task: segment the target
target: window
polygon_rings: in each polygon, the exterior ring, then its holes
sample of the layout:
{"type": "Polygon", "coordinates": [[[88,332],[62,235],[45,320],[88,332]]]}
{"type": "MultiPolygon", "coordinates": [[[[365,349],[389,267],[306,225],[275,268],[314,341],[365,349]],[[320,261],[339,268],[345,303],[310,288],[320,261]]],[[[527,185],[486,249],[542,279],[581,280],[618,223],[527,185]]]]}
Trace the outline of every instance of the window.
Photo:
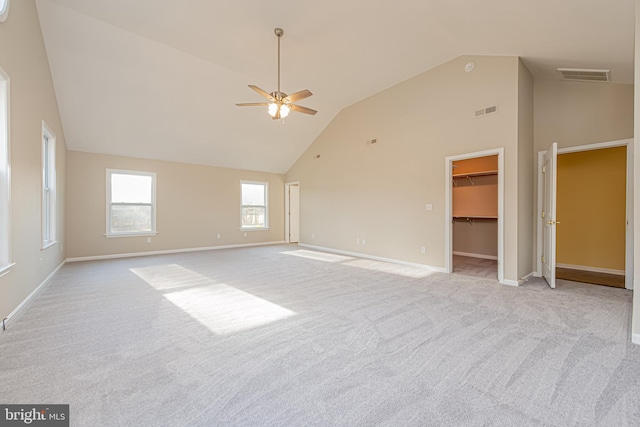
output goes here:
{"type": "Polygon", "coordinates": [[[6,19],[8,15],[9,9],[9,4],[10,0],[0,0],[0,22],[4,22],[6,19]]]}
{"type": "Polygon", "coordinates": [[[51,246],[56,243],[56,164],[55,158],[56,150],[56,138],[43,120],[42,125],[42,247],[43,249],[51,246]]]}
{"type": "Polygon", "coordinates": [[[268,211],[267,207],[268,193],[268,183],[264,182],[257,182],[241,181],[241,219],[242,229],[264,229],[268,228],[268,211]]]}
{"type": "Polygon", "coordinates": [[[10,174],[9,135],[9,81],[8,77],[0,67],[0,275],[10,267],[10,174]]]}
{"type": "Polygon", "coordinates": [[[143,235],[156,234],[156,173],[127,171],[107,169],[107,236],[130,235],[143,235]]]}

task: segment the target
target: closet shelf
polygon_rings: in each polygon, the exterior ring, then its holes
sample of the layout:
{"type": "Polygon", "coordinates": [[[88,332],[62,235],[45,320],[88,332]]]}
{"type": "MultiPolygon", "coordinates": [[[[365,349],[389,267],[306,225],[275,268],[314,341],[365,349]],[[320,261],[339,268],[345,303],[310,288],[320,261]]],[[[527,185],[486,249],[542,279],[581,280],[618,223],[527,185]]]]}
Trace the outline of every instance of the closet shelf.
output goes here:
{"type": "Polygon", "coordinates": [[[497,175],[499,171],[495,170],[489,170],[485,171],[481,171],[475,172],[463,173],[455,174],[457,173],[452,174],[453,179],[454,178],[460,178],[475,177],[480,176],[497,175]]]}
{"type": "Polygon", "coordinates": [[[453,219],[461,219],[466,220],[467,218],[474,219],[498,219],[498,216],[487,216],[469,215],[455,215],[454,214],[453,219]]]}

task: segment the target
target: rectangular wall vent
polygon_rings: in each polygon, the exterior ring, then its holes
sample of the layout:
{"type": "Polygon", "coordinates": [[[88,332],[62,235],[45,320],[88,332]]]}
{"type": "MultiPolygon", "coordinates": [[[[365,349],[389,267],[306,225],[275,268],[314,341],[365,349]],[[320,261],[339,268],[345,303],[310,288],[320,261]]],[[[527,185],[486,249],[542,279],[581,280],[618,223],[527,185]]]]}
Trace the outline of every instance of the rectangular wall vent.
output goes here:
{"type": "Polygon", "coordinates": [[[558,70],[564,80],[581,81],[610,82],[610,70],[582,69],[558,68],[558,70]]]}
{"type": "Polygon", "coordinates": [[[495,106],[491,106],[483,108],[479,110],[475,111],[475,118],[477,118],[496,113],[497,111],[497,105],[493,105],[495,106]]]}

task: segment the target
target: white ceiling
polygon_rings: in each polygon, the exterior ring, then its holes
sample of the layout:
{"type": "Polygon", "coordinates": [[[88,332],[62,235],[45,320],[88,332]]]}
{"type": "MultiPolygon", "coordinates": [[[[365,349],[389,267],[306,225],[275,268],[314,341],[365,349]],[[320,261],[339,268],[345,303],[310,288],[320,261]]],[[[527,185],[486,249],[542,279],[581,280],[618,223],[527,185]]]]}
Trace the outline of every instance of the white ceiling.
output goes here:
{"type": "Polygon", "coordinates": [[[282,173],[286,172],[342,108],[461,55],[519,55],[536,78],[557,78],[556,67],[610,68],[613,82],[633,84],[634,0],[394,0],[326,0],[318,2],[271,0],[216,1],[208,0],[36,0],[68,149],[282,173]],[[262,102],[261,97],[246,86],[252,83],[270,92],[276,89],[277,55],[274,27],[282,27],[282,91],[291,93],[308,88],[315,95],[298,103],[320,111],[315,117],[293,112],[283,123],[273,121],[262,107],[235,107],[237,102],[262,102]]]}

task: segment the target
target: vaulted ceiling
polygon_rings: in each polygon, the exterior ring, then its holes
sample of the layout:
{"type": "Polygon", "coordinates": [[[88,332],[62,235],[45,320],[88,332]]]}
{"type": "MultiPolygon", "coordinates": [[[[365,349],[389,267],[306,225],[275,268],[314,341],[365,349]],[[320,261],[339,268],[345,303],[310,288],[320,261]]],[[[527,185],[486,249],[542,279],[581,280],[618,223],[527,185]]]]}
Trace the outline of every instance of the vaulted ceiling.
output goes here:
{"type": "Polygon", "coordinates": [[[482,0],[398,0],[393,2],[374,0],[299,2],[276,0],[213,1],[209,0],[36,0],[68,148],[74,150],[284,173],[343,108],[460,55],[520,55],[535,78],[558,78],[557,67],[596,68],[610,69],[613,82],[633,84],[634,0],[482,0]],[[237,102],[262,102],[262,98],[246,86],[252,83],[270,92],[276,90],[277,55],[274,27],[282,27],[282,91],[290,93],[309,88],[315,95],[299,103],[319,111],[314,117],[293,112],[284,122],[272,120],[263,107],[237,108],[237,102]]]}

